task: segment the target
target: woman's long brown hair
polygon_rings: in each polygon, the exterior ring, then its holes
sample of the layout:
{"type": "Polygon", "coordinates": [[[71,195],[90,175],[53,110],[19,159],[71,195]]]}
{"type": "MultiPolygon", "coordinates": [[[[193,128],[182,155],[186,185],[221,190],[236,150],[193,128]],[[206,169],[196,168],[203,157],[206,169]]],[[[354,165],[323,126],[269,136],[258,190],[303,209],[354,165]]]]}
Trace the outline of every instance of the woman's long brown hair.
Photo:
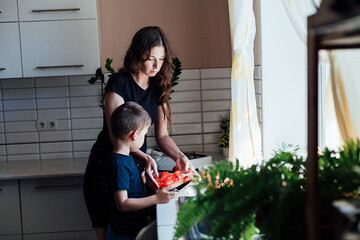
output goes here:
{"type": "Polygon", "coordinates": [[[136,74],[141,70],[141,63],[145,61],[150,57],[150,53],[152,48],[158,46],[163,46],[165,49],[165,58],[162,66],[160,70],[155,77],[150,78],[150,81],[154,81],[157,87],[160,91],[159,102],[164,113],[164,118],[167,118],[168,122],[172,125],[171,115],[171,108],[169,102],[169,97],[172,87],[170,80],[170,76],[172,69],[172,60],[169,47],[168,42],[163,31],[159,27],[155,26],[145,27],[141,29],[135,34],[133,38],[130,46],[125,56],[123,68],[120,69],[120,71],[127,71],[131,73],[136,74]]]}

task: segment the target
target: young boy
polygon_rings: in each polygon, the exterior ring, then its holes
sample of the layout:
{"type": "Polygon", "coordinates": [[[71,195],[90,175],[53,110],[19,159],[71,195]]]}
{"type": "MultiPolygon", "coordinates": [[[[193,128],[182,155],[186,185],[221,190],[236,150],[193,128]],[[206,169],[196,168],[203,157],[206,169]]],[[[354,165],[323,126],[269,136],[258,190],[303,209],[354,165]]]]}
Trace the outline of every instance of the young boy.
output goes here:
{"type": "Polygon", "coordinates": [[[109,205],[110,209],[109,216],[109,224],[107,232],[107,240],[126,240],[135,239],[140,230],[147,225],[147,219],[146,208],[159,203],[169,202],[176,194],[165,190],[161,190],[156,194],[148,197],[143,180],[130,153],[136,151],[142,146],[146,134],[151,123],[150,117],[144,108],[134,102],[127,102],[114,110],[111,117],[111,126],[112,132],[115,142],[112,159],[110,162],[108,177],[109,189],[109,205]]]}

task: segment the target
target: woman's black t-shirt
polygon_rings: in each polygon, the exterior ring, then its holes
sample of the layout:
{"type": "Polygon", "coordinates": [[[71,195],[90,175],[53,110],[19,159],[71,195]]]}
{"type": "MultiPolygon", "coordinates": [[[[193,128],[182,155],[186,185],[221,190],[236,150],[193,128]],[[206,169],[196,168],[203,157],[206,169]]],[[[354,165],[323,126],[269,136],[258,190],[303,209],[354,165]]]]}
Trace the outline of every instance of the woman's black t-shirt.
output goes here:
{"type": "MultiPolygon", "coordinates": [[[[105,93],[112,91],[120,95],[124,100],[124,102],[133,101],[137,103],[143,107],[149,114],[151,118],[152,123],[156,122],[158,118],[159,92],[151,78],[148,88],[145,90],[140,87],[135,81],[132,76],[129,72],[120,72],[111,76],[108,81],[105,89],[105,93]]],[[[93,157],[101,159],[108,156],[113,150],[113,146],[111,142],[106,121],[105,115],[104,113],[103,128],[99,134],[96,141],[91,150],[93,157]]],[[[145,136],[145,140],[143,146],[139,149],[146,153],[147,143],[145,136]]]]}

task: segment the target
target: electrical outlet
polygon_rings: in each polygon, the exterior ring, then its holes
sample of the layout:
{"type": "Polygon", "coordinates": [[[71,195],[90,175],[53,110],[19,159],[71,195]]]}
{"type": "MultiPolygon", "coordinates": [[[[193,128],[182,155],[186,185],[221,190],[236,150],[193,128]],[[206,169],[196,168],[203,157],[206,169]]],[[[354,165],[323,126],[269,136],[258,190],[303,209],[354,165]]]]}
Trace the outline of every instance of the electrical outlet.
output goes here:
{"type": "Polygon", "coordinates": [[[46,120],[37,120],[36,124],[36,128],[39,130],[47,130],[47,124],[46,120]]]}
{"type": "Polygon", "coordinates": [[[47,129],[50,130],[56,130],[57,126],[57,119],[49,119],[51,120],[47,120],[47,129]]]}

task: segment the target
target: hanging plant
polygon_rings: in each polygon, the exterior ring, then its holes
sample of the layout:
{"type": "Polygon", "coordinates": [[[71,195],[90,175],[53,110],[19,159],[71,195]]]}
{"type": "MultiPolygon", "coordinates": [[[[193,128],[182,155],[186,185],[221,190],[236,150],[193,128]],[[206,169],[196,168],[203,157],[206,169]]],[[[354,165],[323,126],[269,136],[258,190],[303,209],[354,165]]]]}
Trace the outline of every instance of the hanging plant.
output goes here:
{"type": "MultiPolygon", "coordinates": [[[[103,109],[104,109],[104,100],[105,94],[104,90],[106,85],[105,81],[105,77],[102,71],[101,67],[99,67],[96,71],[94,76],[92,77],[88,80],[88,83],[92,85],[98,82],[100,83],[101,89],[101,102],[99,106],[103,109]]],[[[111,64],[113,60],[108,58],[107,57],[105,65],[105,69],[109,71],[110,72],[110,76],[114,74],[115,74],[115,70],[111,67],[111,64]]]]}

